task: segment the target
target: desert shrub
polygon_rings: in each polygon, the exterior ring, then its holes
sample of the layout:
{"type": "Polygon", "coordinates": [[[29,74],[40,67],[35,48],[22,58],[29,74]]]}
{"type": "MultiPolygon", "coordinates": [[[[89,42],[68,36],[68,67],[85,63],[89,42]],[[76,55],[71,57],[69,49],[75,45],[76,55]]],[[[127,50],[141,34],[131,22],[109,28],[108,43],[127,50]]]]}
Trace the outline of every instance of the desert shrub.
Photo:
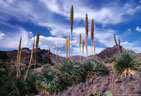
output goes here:
{"type": "Polygon", "coordinates": [[[100,61],[96,58],[95,58],[85,61],[82,62],[82,67],[83,65],[82,69],[85,74],[86,78],[91,78],[93,76],[98,75],[104,75],[108,74],[108,69],[103,65],[101,61],[100,61]],[[89,76],[90,74],[91,76],[89,76]]]}
{"type": "Polygon", "coordinates": [[[25,82],[23,76],[21,76],[18,78],[12,74],[12,75],[10,74],[5,78],[2,79],[4,80],[2,86],[0,88],[0,96],[23,96],[28,95],[28,96],[32,94],[37,94],[37,92],[35,84],[35,79],[34,81],[35,75],[33,77],[33,72],[31,77],[31,72],[27,79],[25,82]]]}
{"type": "Polygon", "coordinates": [[[82,77],[84,73],[83,72],[81,69],[82,69],[80,64],[78,62],[69,60],[65,60],[60,67],[59,70],[64,80],[69,82],[70,83],[74,84],[77,83],[82,80],[82,77]]]}
{"type": "Polygon", "coordinates": [[[38,77],[36,82],[38,89],[42,91],[43,93],[48,94],[56,93],[62,91],[65,87],[66,86],[62,79],[61,79],[60,75],[53,70],[46,67],[45,69],[44,67],[42,74],[38,77]]]}
{"type": "Polygon", "coordinates": [[[123,53],[119,53],[115,58],[117,58],[115,60],[115,64],[113,66],[115,70],[115,72],[116,72],[118,76],[127,76],[127,74],[132,74],[132,75],[136,74],[137,68],[138,65],[136,61],[137,57],[133,54],[130,52],[121,52],[123,53]]]}

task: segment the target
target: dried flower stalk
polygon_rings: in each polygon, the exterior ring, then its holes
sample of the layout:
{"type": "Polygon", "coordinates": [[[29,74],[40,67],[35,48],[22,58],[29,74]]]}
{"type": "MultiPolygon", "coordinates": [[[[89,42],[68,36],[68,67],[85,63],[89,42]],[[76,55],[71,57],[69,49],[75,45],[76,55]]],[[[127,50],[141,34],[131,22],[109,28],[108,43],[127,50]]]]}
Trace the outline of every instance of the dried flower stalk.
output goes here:
{"type": "Polygon", "coordinates": [[[92,18],[91,28],[91,56],[93,52],[92,51],[93,51],[92,48],[94,37],[94,20],[92,18]]]}
{"type": "Polygon", "coordinates": [[[17,55],[17,59],[16,66],[17,72],[16,76],[19,77],[21,73],[20,70],[21,57],[21,45],[22,41],[22,37],[21,35],[19,42],[18,50],[17,55]]]}
{"type": "Polygon", "coordinates": [[[81,34],[80,32],[79,43],[79,47],[81,53],[81,34]]]}
{"type": "Polygon", "coordinates": [[[71,35],[71,57],[72,55],[73,48],[72,50],[72,45],[73,41],[72,43],[73,39],[72,35],[73,33],[73,15],[74,13],[73,8],[73,4],[70,11],[70,23],[71,35]]]}
{"type": "Polygon", "coordinates": [[[29,63],[28,68],[25,75],[24,80],[26,80],[28,74],[32,61],[34,49],[35,38],[33,41],[31,54],[30,57],[30,59],[29,63]]]}
{"type": "Polygon", "coordinates": [[[118,45],[117,42],[115,34],[114,33],[114,37],[115,45],[118,45]]]}

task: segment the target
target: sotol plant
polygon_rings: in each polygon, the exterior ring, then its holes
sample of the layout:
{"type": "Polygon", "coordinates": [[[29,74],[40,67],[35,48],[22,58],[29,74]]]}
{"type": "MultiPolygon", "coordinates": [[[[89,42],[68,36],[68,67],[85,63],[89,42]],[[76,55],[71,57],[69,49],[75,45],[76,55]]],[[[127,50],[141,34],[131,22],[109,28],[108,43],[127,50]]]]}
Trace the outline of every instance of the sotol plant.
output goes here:
{"type": "Polygon", "coordinates": [[[125,77],[129,74],[130,74],[134,75],[138,73],[136,73],[137,69],[137,65],[138,65],[136,62],[137,57],[133,54],[129,52],[122,52],[118,54],[115,58],[115,64],[113,66],[115,70],[115,72],[116,72],[118,76],[125,77]]]}
{"type": "Polygon", "coordinates": [[[82,72],[81,67],[79,63],[74,61],[68,60],[67,60],[63,62],[59,69],[59,71],[60,71],[62,76],[64,80],[71,84],[78,83],[80,81],[81,81],[83,74],[83,70],[82,72]]]}
{"type": "Polygon", "coordinates": [[[43,93],[48,94],[56,93],[62,91],[65,87],[66,86],[62,79],[61,78],[59,74],[52,70],[46,67],[43,69],[43,70],[42,74],[38,77],[36,82],[37,86],[37,88],[43,92],[43,93]]]}
{"type": "Polygon", "coordinates": [[[85,74],[86,79],[89,78],[90,78],[97,75],[104,75],[108,74],[108,70],[104,65],[103,63],[99,61],[95,56],[93,59],[83,61],[82,64],[83,68],[82,66],[82,69],[85,74]]]}

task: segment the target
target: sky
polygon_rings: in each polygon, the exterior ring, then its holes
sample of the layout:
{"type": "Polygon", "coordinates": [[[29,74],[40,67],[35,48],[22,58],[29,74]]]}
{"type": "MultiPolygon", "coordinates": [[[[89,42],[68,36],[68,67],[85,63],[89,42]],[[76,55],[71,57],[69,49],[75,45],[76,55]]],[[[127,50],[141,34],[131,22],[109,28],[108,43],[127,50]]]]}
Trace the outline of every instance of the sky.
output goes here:
{"type": "Polygon", "coordinates": [[[83,39],[85,36],[85,18],[86,12],[88,15],[89,32],[88,43],[88,52],[91,56],[91,44],[90,31],[91,21],[93,18],[95,23],[94,26],[95,31],[94,37],[96,44],[96,53],[98,53],[105,49],[105,48],[112,47],[115,45],[113,37],[113,34],[116,34],[117,39],[121,39],[121,45],[125,48],[136,52],[141,54],[141,0],[0,0],[0,50],[14,50],[18,48],[19,40],[21,35],[23,39],[22,42],[22,47],[26,47],[31,48],[32,46],[33,39],[36,38],[37,32],[39,32],[40,36],[39,44],[39,48],[44,49],[51,49],[51,52],[56,53],[56,45],[60,46],[58,50],[58,55],[65,56],[65,52],[66,36],[70,36],[70,9],[73,4],[74,8],[74,13],[73,36],[73,55],[86,55],[86,53],[82,54],[79,49],[79,36],[81,32],[83,39]]]}

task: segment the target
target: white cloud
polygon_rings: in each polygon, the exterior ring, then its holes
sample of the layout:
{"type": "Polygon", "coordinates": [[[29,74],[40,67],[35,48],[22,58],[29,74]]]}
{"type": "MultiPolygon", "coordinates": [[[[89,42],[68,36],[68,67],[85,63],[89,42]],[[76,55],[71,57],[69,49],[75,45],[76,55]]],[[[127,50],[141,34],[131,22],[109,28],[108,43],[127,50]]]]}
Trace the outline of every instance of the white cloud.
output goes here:
{"type": "Polygon", "coordinates": [[[29,33],[25,30],[23,28],[17,27],[18,31],[16,32],[11,32],[13,33],[9,32],[3,34],[5,34],[5,37],[0,40],[0,46],[1,44],[0,48],[11,49],[17,49],[18,47],[19,40],[21,35],[22,37],[22,47],[29,47],[31,45],[31,41],[29,37],[29,33]]]}
{"type": "Polygon", "coordinates": [[[0,31],[0,40],[3,39],[6,35],[0,31]]]}
{"type": "Polygon", "coordinates": [[[126,41],[122,42],[121,43],[121,47],[122,45],[125,49],[135,51],[133,52],[141,53],[141,47],[136,46],[135,43],[131,43],[126,41]]]}
{"type": "Polygon", "coordinates": [[[141,32],[141,27],[140,29],[137,25],[136,31],[141,32]]]}

